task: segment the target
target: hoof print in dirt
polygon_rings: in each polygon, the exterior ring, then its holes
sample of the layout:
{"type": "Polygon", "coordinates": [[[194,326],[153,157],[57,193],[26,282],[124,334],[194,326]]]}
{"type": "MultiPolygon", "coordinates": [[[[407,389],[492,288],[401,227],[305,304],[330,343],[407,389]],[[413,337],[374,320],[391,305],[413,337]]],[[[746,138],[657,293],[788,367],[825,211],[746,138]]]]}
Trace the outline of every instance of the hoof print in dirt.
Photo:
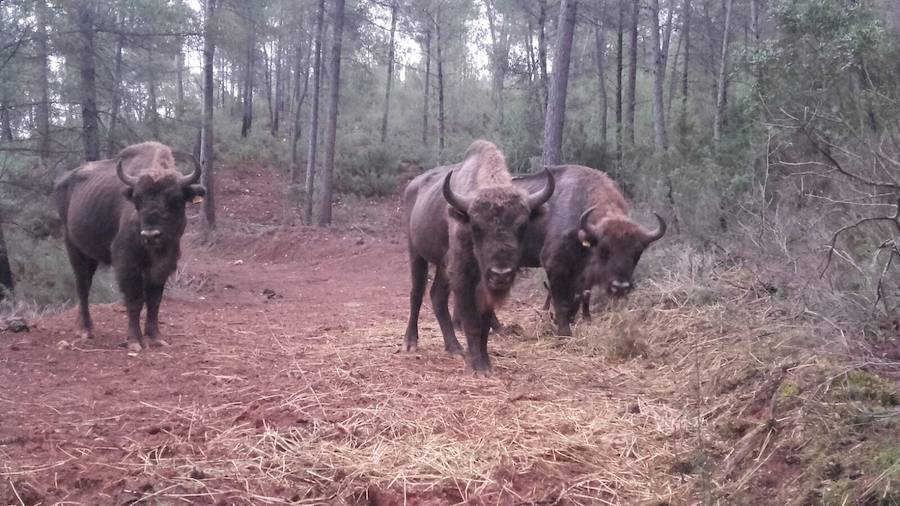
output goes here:
{"type": "Polygon", "coordinates": [[[266,288],[262,290],[262,295],[266,297],[266,302],[274,300],[283,298],[281,294],[279,294],[272,289],[266,288]]]}
{"type": "Polygon", "coordinates": [[[31,328],[28,323],[25,319],[21,317],[14,316],[6,318],[2,321],[2,326],[0,326],[0,330],[4,330],[9,331],[14,333],[27,332],[31,330],[31,328]]]}

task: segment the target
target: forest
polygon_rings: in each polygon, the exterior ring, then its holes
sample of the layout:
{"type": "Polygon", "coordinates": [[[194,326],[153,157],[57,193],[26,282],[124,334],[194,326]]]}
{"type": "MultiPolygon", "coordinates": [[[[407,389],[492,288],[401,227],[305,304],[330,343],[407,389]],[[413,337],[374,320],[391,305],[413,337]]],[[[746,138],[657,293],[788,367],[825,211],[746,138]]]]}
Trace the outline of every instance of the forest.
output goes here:
{"type": "Polygon", "coordinates": [[[21,505],[77,501],[241,503],[477,504],[900,504],[900,400],[900,7],[885,0],[0,0],[0,383],[15,386],[0,396],[0,442],[0,502],[21,505]],[[484,387],[465,377],[462,394],[433,376],[460,374],[447,356],[411,361],[374,350],[399,347],[409,287],[401,193],[410,179],[433,167],[457,163],[475,139],[488,139],[502,150],[513,176],[538,173],[546,166],[576,164],[607,172],[631,203],[636,220],[650,225],[656,212],[668,222],[668,235],[646,253],[637,270],[641,285],[626,301],[602,302],[570,341],[554,336],[551,313],[538,310],[545,294],[543,273],[523,274],[501,319],[514,324],[495,344],[503,372],[484,387]],[[189,204],[182,262],[168,283],[162,318],[185,343],[171,348],[172,363],[117,351],[122,316],[112,275],[102,269],[90,297],[109,333],[88,346],[71,341],[76,288],[52,196],[54,181],[87,162],[116,158],[123,147],[153,139],[198,159],[206,194],[201,204],[189,204]],[[86,373],[66,355],[78,352],[91,361],[120,352],[114,367],[150,370],[140,406],[126,408],[127,379],[117,376],[105,394],[80,384],[77,396],[110,405],[69,419],[81,406],[47,393],[86,373]],[[145,422],[103,422],[104,447],[82,432],[92,420],[125,412],[145,422]],[[41,436],[19,433],[31,418],[45,416],[41,436]],[[414,395],[441,398],[462,407],[448,415],[436,400],[413,401],[414,395]],[[313,323],[298,314],[308,310],[333,321],[313,323]],[[44,361],[60,371],[37,381],[44,361]],[[201,397],[182,405],[181,394],[198,391],[201,397]],[[245,338],[254,360],[239,358],[245,338]],[[530,394],[518,382],[539,382],[530,394]],[[53,487],[52,467],[65,478],[53,487]],[[594,391],[622,387],[605,398],[594,391]],[[107,445],[121,453],[100,458],[107,445]]]}

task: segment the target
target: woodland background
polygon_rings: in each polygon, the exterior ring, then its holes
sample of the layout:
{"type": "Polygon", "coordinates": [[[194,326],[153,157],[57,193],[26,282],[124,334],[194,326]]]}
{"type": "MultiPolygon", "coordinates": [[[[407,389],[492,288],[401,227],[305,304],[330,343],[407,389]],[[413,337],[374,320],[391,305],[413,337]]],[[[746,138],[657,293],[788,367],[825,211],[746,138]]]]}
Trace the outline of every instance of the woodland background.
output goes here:
{"type": "MultiPolygon", "coordinates": [[[[378,196],[393,193],[412,169],[456,161],[473,138],[491,139],[505,151],[512,171],[530,173],[545,163],[580,163],[610,172],[640,209],[661,211],[670,221],[673,238],[755,266],[760,286],[840,329],[870,329],[874,338],[884,340],[883,329],[897,329],[900,168],[900,10],[890,0],[566,0],[448,0],[94,1],[4,0],[0,6],[0,278],[6,299],[43,306],[63,303],[71,297],[71,280],[59,239],[58,221],[48,199],[54,178],[88,160],[111,157],[130,143],[154,138],[199,157],[210,194],[204,205],[204,227],[214,240],[217,222],[214,178],[223,169],[280,171],[290,175],[285,197],[309,225],[329,225],[340,195],[378,196]]],[[[297,224],[286,211],[285,225],[297,224]]]]}

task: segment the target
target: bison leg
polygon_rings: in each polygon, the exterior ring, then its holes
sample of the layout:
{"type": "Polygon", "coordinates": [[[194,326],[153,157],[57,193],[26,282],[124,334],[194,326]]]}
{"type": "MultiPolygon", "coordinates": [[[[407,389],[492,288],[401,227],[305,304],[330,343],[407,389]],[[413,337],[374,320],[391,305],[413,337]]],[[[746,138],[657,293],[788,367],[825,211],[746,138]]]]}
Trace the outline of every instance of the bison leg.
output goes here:
{"type": "Polygon", "coordinates": [[[428,264],[426,260],[410,252],[411,285],[410,296],[410,312],[408,324],[404,340],[404,351],[413,352],[417,351],[418,337],[418,320],[422,302],[427,282],[428,264]]]}
{"type": "Polygon", "coordinates": [[[489,317],[489,328],[496,333],[499,333],[503,331],[504,327],[496,315],[495,311],[491,310],[489,317]]]}
{"type": "Polygon", "coordinates": [[[561,336],[572,336],[572,331],[570,325],[570,318],[572,314],[570,309],[574,303],[574,296],[570,287],[569,283],[562,282],[552,279],[550,284],[553,304],[557,322],[558,329],[557,334],[561,336]]]}
{"type": "Polygon", "coordinates": [[[159,338],[158,319],[159,309],[164,289],[164,286],[147,286],[145,289],[145,294],[147,310],[145,328],[145,334],[149,339],[150,346],[168,346],[167,342],[159,338]]]}
{"type": "Polygon", "coordinates": [[[70,261],[75,275],[76,287],[79,303],[79,309],[77,322],[79,337],[84,338],[92,338],[93,325],[89,310],[89,295],[92,284],[92,280],[98,266],[98,262],[81,253],[75,246],[66,241],[66,247],[70,261]]]}
{"type": "Polygon", "coordinates": [[[472,296],[462,297],[456,291],[456,308],[461,320],[466,337],[467,345],[466,362],[476,377],[485,377],[489,375],[491,367],[489,356],[487,350],[487,341],[490,328],[491,310],[483,311],[478,310],[472,296]]]}
{"type": "Polygon", "coordinates": [[[461,345],[456,337],[449,309],[449,298],[450,290],[449,281],[444,270],[443,265],[438,265],[436,271],[430,294],[433,309],[437,318],[443,337],[446,351],[451,354],[460,355],[464,353],[461,345]]]}
{"type": "Polygon", "coordinates": [[[582,312],[583,318],[585,322],[590,322],[591,320],[590,308],[591,290],[585,290],[582,295],[581,303],[582,307],[582,312]]]}
{"type": "Polygon", "coordinates": [[[128,317],[127,346],[130,351],[137,352],[144,348],[145,344],[140,326],[140,315],[144,302],[144,297],[143,280],[140,274],[129,273],[122,270],[117,270],[117,276],[120,289],[123,293],[126,310],[128,317]]]}

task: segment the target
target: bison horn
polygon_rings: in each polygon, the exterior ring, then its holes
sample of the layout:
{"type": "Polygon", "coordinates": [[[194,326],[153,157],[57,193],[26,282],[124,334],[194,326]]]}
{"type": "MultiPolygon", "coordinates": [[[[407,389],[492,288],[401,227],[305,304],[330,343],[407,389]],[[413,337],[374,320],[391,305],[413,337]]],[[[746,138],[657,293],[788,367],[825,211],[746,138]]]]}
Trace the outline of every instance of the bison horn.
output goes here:
{"type": "Polygon", "coordinates": [[[645,242],[647,245],[663,237],[667,229],[667,225],[664,219],[658,214],[654,213],[658,221],[658,227],[656,231],[646,233],[645,242]]]}
{"type": "Polygon", "coordinates": [[[586,231],[588,230],[588,221],[591,213],[597,209],[597,206],[592,206],[583,212],[579,220],[579,228],[586,231]]]}
{"type": "Polygon", "coordinates": [[[138,181],[138,177],[131,176],[125,173],[122,165],[123,161],[121,158],[119,158],[116,165],[116,172],[120,180],[128,186],[132,187],[136,185],[138,181]]]}
{"type": "Polygon", "coordinates": [[[531,194],[527,197],[527,204],[529,209],[533,211],[548,201],[553,195],[555,188],[555,179],[551,172],[546,168],[543,169],[547,177],[547,183],[543,189],[535,193],[531,194]]]}
{"type": "Polygon", "coordinates": [[[453,192],[450,182],[451,182],[452,170],[445,177],[443,185],[443,196],[450,205],[458,211],[463,213],[467,213],[471,203],[471,199],[459,196],[453,192]]]}
{"type": "Polygon", "coordinates": [[[185,186],[197,183],[200,179],[202,171],[200,164],[194,156],[187,153],[180,152],[175,155],[176,157],[189,159],[193,163],[194,169],[190,174],[179,176],[178,182],[181,186],[185,186]]]}

